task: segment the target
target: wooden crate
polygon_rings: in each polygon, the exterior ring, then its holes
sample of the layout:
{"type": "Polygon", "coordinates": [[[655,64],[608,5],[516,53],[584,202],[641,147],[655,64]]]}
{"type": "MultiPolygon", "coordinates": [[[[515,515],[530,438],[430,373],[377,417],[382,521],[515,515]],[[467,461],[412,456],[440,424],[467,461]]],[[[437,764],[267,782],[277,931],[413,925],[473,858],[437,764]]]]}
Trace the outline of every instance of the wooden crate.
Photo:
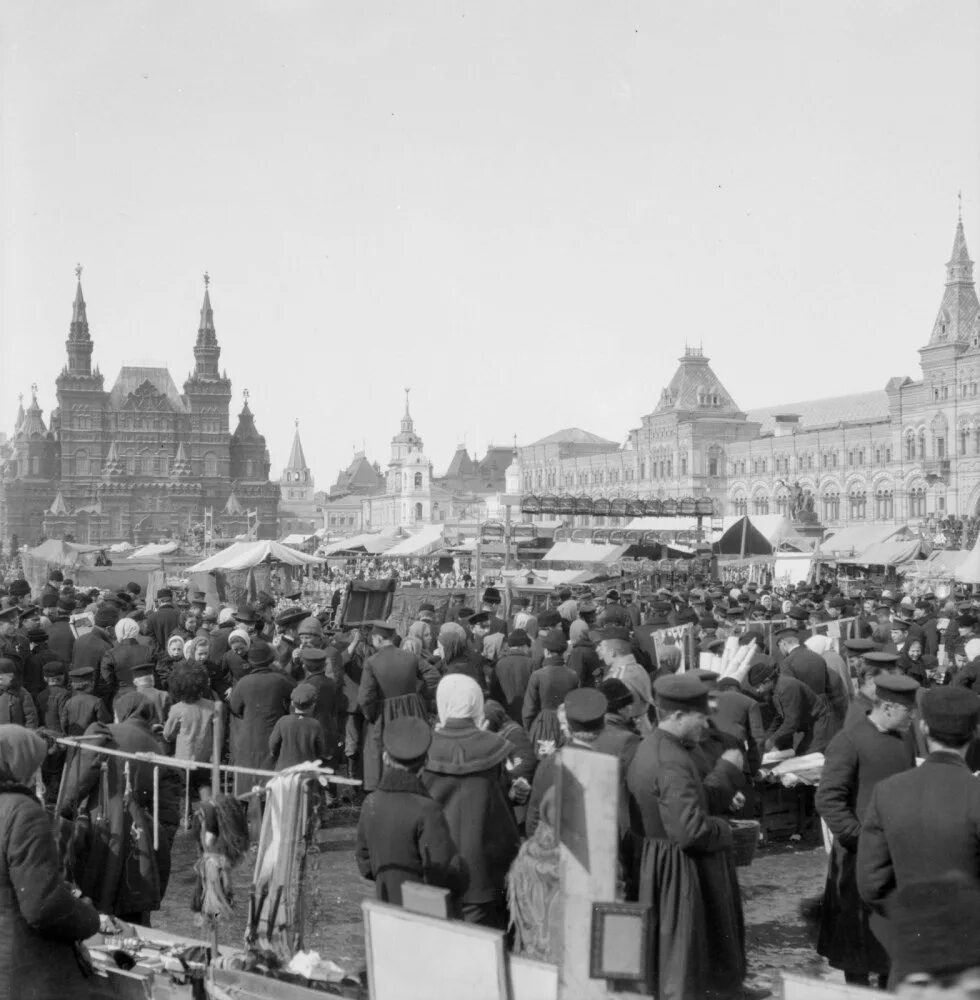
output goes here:
{"type": "Polygon", "coordinates": [[[813,787],[800,785],[793,788],[785,788],[780,785],[763,784],[757,788],[761,832],[764,840],[784,840],[794,835],[803,836],[814,828],[813,787]]]}

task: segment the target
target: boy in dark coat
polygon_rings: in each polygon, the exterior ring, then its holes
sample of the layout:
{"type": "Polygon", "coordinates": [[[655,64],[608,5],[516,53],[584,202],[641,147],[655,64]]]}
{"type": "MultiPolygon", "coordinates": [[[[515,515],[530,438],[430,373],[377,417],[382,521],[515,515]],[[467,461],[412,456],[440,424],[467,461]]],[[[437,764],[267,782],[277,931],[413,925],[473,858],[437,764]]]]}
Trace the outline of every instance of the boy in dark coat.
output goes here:
{"type": "Polygon", "coordinates": [[[74,667],[69,673],[72,692],[62,708],[61,725],[63,732],[70,737],[79,736],[85,733],[89,726],[97,722],[105,724],[111,722],[111,716],[103,701],[94,694],[95,668],[90,666],[74,667]]]}
{"type": "Polygon", "coordinates": [[[325,760],[326,751],[322,728],[319,721],[314,715],[317,702],[317,689],[312,685],[303,682],[293,689],[290,696],[294,714],[282,716],[277,722],[269,738],[269,749],[276,771],[309,761],[325,760]]]}
{"type": "Polygon", "coordinates": [[[432,737],[430,728],[424,720],[411,716],[394,718],[386,727],[383,736],[384,771],[378,788],[364,801],[358,825],[356,855],[361,875],[375,882],[377,899],[397,905],[402,905],[402,885],[406,882],[418,882],[450,889],[455,895],[460,883],[459,857],[441,806],[431,798],[420,778],[432,737]]]}
{"type": "Polygon", "coordinates": [[[36,706],[31,696],[21,685],[17,673],[17,666],[14,661],[6,658],[0,658],[0,724],[16,724],[32,729],[38,728],[39,722],[36,706]]]}

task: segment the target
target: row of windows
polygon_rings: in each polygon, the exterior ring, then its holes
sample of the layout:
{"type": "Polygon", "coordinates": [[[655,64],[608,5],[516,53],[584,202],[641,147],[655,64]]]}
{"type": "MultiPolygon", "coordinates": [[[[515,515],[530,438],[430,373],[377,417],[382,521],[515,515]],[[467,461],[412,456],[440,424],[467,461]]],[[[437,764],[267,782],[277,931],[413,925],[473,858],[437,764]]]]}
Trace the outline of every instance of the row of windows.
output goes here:
{"type": "MultiPolygon", "coordinates": [[[[135,476],[148,475],[169,475],[172,458],[168,455],[128,454],[122,457],[126,474],[135,476]]],[[[101,461],[98,457],[90,458],[86,451],[77,451],[71,458],[71,474],[78,476],[98,475],[101,470],[101,461]]],[[[203,476],[208,477],[217,477],[219,473],[218,457],[213,453],[208,452],[203,458],[203,476]]],[[[256,474],[258,463],[250,459],[245,461],[245,474],[249,479],[256,474]]]]}
{"type": "MultiPolygon", "coordinates": [[[[845,498],[849,521],[868,519],[869,499],[866,490],[854,489],[845,498]]],[[[769,496],[761,494],[752,498],[751,504],[752,512],[757,515],[766,515],[770,513],[770,505],[774,505],[776,513],[785,515],[789,514],[789,498],[784,493],[771,501],[769,496]]],[[[893,490],[877,490],[871,498],[875,520],[888,520],[893,519],[895,511],[893,490]]],[[[827,492],[820,497],[824,522],[834,522],[840,520],[841,498],[837,492],[827,492]]],[[[924,487],[917,487],[908,492],[908,509],[910,517],[924,517],[926,513],[926,491],[924,487]]],[[[736,515],[743,516],[749,513],[750,502],[745,496],[733,498],[732,506],[736,515]]],[[[944,498],[938,498],[941,510],[945,505],[944,498]]]]}

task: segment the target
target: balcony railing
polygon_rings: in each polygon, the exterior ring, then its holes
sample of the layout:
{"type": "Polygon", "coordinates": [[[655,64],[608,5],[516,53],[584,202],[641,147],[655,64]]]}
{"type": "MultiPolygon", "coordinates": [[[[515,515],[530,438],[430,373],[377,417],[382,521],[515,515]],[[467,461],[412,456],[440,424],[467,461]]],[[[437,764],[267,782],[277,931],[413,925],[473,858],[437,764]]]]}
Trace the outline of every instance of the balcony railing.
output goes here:
{"type": "Polygon", "coordinates": [[[936,476],[942,478],[948,478],[950,471],[950,460],[947,456],[943,458],[926,459],[922,461],[922,470],[924,475],[931,476],[936,476]]]}

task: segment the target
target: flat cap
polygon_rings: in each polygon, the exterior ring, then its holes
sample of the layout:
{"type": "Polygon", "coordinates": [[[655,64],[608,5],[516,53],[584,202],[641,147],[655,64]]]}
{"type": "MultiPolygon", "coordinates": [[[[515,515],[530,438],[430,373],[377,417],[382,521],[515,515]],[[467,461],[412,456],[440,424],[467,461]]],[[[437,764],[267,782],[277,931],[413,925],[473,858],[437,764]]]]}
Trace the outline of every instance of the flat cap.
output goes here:
{"type": "Polygon", "coordinates": [[[44,677],[64,677],[66,673],[65,663],[60,660],[52,660],[44,663],[42,669],[42,673],[44,677]]]}
{"type": "Polygon", "coordinates": [[[425,755],[432,741],[432,732],[429,726],[423,719],[412,716],[399,716],[385,725],[383,736],[383,747],[390,757],[400,762],[408,762],[417,760],[425,755]]]}
{"type": "Polygon", "coordinates": [[[527,632],[523,629],[515,629],[507,635],[506,642],[507,646],[514,647],[519,647],[530,646],[531,642],[527,632]]]}
{"type": "Polygon", "coordinates": [[[785,625],[773,631],[773,639],[777,641],[783,638],[799,638],[799,629],[794,625],[785,625]]]}
{"type": "Polygon", "coordinates": [[[6,620],[11,621],[19,620],[19,610],[16,605],[14,605],[0,610],[0,621],[6,620]]]}
{"type": "Polygon", "coordinates": [[[910,707],[914,707],[916,692],[920,686],[914,679],[903,674],[897,673],[882,673],[874,678],[875,689],[877,697],[883,701],[892,702],[910,707]]]}
{"type": "Polygon", "coordinates": [[[663,676],[655,681],[654,690],[657,706],[664,711],[707,712],[708,708],[707,700],[709,688],[694,672],[663,676]]]}
{"type": "Polygon", "coordinates": [[[292,691],[290,695],[290,699],[293,705],[302,708],[312,707],[316,702],[318,694],[317,689],[312,684],[304,683],[299,683],[292,691]]]}
{"type": "Polygon", "coordinates": [[[966,612],[957,616],[956,625],[959,628],[973,627],[977,624],[978,620],[976,615],[970,612],[966,612]]]}
{"type": "Polygon", "coordinates": [[[630,629],[624,626],[610,625],[601,630],[602,640],[615,640],[630,641],[630,629]]]}
{"type": "Polygon", "coordinates": [[[871,638],[852,638],[844,641],[843,645],[849,651],[855,653],[865,653],[873,650],[877,647],[871,638]]]}
{"type": "Polygon", "coordinates": [[[386,637],[390,637],[394,635],[396,631],[396,626],[386,621],[378,619],[365,622],[364,624],[371,627],[372,631],[378,634],[386,637]]]}
{"type": "Polygon", "coordinates": [[[141,677],[152,676],[155,671],[155,665],[151,662],[135,665],[134,664],[131,671],[133,677],[141,677]]]}
{"type": "Polygon", "coordinates": [[[566,695],[564,704],[566,717],[570,725],[595,726],[603,719],[608,707],[607,699],[601,692],[593,688],[575,688],[566,695]]]}
{"type": "Polygon", "coordinates": [[[28,630],[27,635],[28,640],[33,643],[42,643],[47,641],[48,635],[44,628],[36,627],[28,630]]]}
{"type": "Polygon", "coordinates": [[[327,650],[311,646],[306,647],[301,647],[299,651],[299,656],[303,663],[314,666],[318,666],[327,660],[328,655],[327,650]]]}
{"type": "Polygon", "coordinates": [[[5,658],[0,658],[0,675],[8,675],[16,673],[17,669],[17,664],[11,659],[3,657],[5,658]]]}
{"type": "Polygon", "coordinates": [[[542,641],[542,645],[546,651],[554,653],[563,653],[567,648],[568,642],[563,632],[560,628],[553,628],[547,633],[542,641]]]}
{"type": "Polygon", "coordinates": [[[95,671],[94,667],[82,665],[74,668],[69,671],[69,676],[73,678],[83,679],[94,675],[95,671]]]}
{"type": "Polygon", "coordinates": [[[938,686],[926,690],[922,696],[921,705],[922,718],[931,730],[937,734],[965,741],[971,738],[975,733],[980,712],[980,698],[967,688],[958,686],[938,686]]]}
{"type": "Polygon", "coordinates": [[[888,665],[896,663],[899,658],[899,654],[877,650],[872,650],[863,654],[862,657],[866,662],[883,664],[888,665]]]}

